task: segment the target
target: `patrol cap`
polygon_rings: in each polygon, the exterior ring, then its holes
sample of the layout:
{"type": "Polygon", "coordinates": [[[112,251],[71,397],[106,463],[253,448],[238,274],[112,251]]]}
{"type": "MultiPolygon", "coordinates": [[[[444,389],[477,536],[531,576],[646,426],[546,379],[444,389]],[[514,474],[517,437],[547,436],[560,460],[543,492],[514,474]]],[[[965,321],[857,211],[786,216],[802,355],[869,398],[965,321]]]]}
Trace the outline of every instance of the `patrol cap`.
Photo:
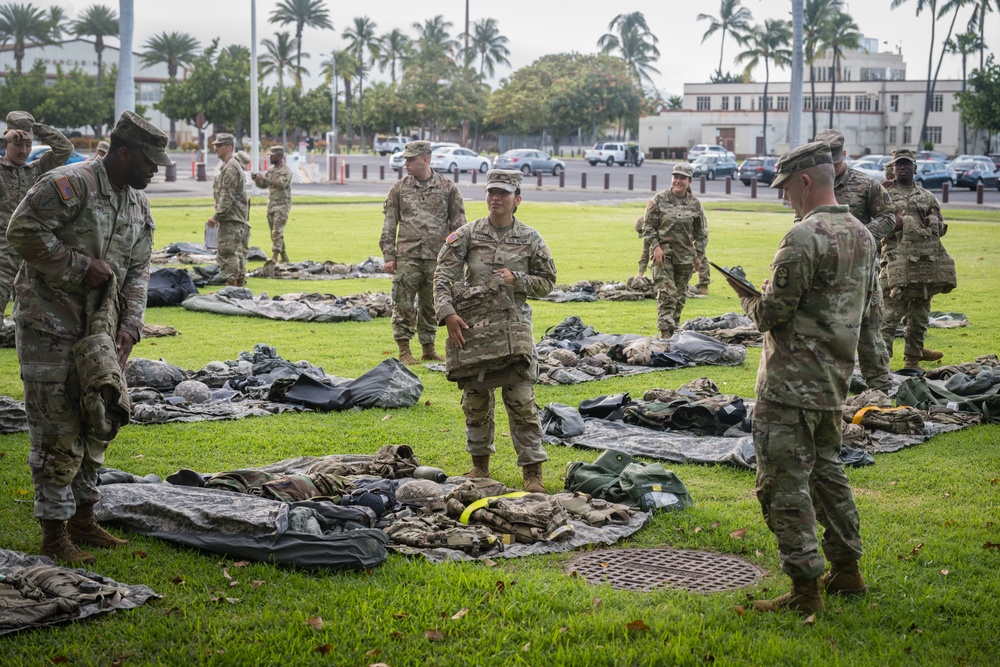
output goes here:
{"type": "Polygon", "coordinates": [[[792,149],[779,158],[775,168],[778,173],[769,187],[773,188],[779,188],[795,173],[817,165],[833,163],[829,144],[824,141],[815,141],[792,149]]]}
{"type": "Polygon", "coordinates": [[[15,110],[8,113],[5,120],[8,129],[18,129],[23,130],[31,134],[35,123],[35,119],[29,112],[20,110],[15,110]]]}
{"type": "Polygon", "coordinates": [[[907,160],[915,164],[916,160],[915,153],[912,149],[898,149],[893,151],[892,155],[892,159],[889,164],[895,165],[898,162],[907,160]]]}
{"type": "Polygon", "coordinates": [[[124,111],[120,117],[111,133],[113,137],[117,137],[125,143],[142,151],[145,156],[156,165],[167,166],[172,164],[165,151],[168,141],[166,134],[132,111],[124,111]]]}
{"type": "Polygon", "coordinates": [[[214,146],[222,145],[226,145],[235,146],[235,139],[233,135],[228,133],[220,133],[216,135],[216,139],[212,142],[214,146]]]}
{"type": "Polygon", "coordinates": [[[431,145],[429,141],[421,141],[408,142],[402,152],[402,158],[409,158],[421,155],[431,155],[431,145]]]}
{"type": "Polygon", "coordinates": [[[823,141],[829,144],[834,165],[842,162],[844,157],[844,145],[845,141],[844,136],[839,130],[833,129],[829,129],[816,134],[815,141],[823,141]]]}
{"type": "Polygon", "coordinates": [[[678,175],[683,176],[689,179],[693,179],[693,167],[688,163],[680,162],[675,164],[671,173],[671,175],[678,175]]]}
{"type": "Polygon", "coordinates": [[[245,167],[249,164],[250,158],[249,154],[242,150],[236,152],[234,156],[237,161],[244,167],[245,167]]]}
{"type": "Polygon", "coordinates": [[[110,149],[109,142],[103,140],[98,142],[96,149],[98,151],[102,151],[106,154],[110,149]]]}
{"type": "Polygon", "coordinates": [[[510,192],[515,192],[521,187],[523,176],[520,171],[514,170],[494,169],[487,172],[487,182],[485,188],[488,190],[494,188],[501,189],[510,192]]]}
{"type": "Polygon", "coordinates": [[[274,145],[269,148],[269,155],[284,155],[285,151],[284,147],[279,145],[274,145]]]}

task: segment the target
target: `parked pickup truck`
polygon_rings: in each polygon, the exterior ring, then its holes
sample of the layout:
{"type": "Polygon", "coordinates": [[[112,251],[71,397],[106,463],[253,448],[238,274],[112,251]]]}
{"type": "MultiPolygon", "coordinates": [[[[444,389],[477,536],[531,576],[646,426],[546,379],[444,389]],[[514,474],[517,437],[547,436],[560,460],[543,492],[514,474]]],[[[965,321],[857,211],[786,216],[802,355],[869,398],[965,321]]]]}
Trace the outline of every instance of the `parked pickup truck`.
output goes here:
{"type": "Polygon", "coordinates": [[[376,137],[373,144],[373,150],[382,156],[401,151],[410,140],[409,138],[400,136],[394,137],[376,137]]]}
{"type": "Polygon", "coordinates": [[[590,149],[585,150],[583,157],[590,165],[595,166],[601,161],[611,167],[616,163],[621,166],[630,165],[641,166],[644,160],[644,156],[637,144],[624,142],[598,142],[590,149]]]}

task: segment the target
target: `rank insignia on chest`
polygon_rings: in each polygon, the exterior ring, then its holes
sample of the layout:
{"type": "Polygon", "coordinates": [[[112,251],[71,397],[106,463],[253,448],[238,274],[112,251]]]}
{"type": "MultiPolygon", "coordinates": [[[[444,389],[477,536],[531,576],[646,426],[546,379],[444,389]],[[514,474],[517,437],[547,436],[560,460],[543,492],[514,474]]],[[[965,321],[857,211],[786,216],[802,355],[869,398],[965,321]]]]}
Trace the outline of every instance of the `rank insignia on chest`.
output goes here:
{"type": "Polygon", "coordinates": [[[66,176],[60,176],[53,181],[60,195],[64,201],[68,201],[76,197],[76,195],[69,180],[66,176]]]}
{"type": "Polygon", "coordinates": [[[789,273],[787,267],[782,266],[777,268],[775,275],[775,285],[779,288],[784,288],[788,286],[789,280],[789,273]]]}

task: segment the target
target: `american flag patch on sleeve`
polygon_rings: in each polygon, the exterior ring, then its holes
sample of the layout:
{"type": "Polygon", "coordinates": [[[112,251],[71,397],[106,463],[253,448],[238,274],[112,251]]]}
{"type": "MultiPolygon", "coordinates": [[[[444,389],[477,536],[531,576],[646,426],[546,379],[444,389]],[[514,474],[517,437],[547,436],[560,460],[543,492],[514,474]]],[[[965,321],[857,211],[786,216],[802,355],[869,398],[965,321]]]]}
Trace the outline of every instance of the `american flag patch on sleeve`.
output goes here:
{"type": "Polygon", "coordinates": [[[76,194],[71,185],[68,178],[65,176],[61,176],[53,180],[63,200],[68,201],[75,198],[76,194]]]}
{"type": "Polygon", "coordinates": [[[446,243],[452,243],[458,239],[457,234],[456,232],[452,232],[446,239],[446,243]]]}

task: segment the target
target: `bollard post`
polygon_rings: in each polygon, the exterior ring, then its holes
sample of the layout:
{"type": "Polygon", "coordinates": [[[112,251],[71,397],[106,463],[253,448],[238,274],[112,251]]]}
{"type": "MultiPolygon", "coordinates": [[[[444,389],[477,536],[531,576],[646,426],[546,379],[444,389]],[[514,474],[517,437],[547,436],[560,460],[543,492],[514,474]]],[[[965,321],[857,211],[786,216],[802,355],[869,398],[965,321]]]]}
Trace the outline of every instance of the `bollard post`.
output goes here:
{"type": "Polygon", "coordinates": [[[471,173],[471,183],[476,185],[477,181],[477,177],[478,171],[476,170],[472,170],[471,173]]]}
{"type": "Polygon", "coordinates": [[[345,162],[343,162],[343,178],[349,180],[350,178],[350,165],[345,162]]]}
{"type": "Polygon", "coordinates": [[[727,176],[725,182],[725,194],[729,195],[731,192],[732,181],[731,177],[727,176]]]}
{"type": "Polygon", "coordinates": [[[604,190],[608,190],[610,186],[610,174],[611,173],[605,172],[604,177],[604,190]]]}
{"type": "Polygon", "coordinates": [[[380,165],[379,169],[380,175],[380,180],[385,180],[385,167],[384,165],[380,165]]]}
{"type": "Polygon", "coordinates": [[[631,172],[629,175],[628,173],[628,182],[627,189],[631,192],[634,188],[634,176],[631,172]]]}
{"type": "Polygon", "coordinates": [[[949,203],[950,187],[950,182],[946,181],[942,184],[942,203],[949,203]]]}
{"type": "Polygon", "coordinates": [[[559,186],[560,188],[564,188],[565,184],[565,172],[563,169],[559,174],[559,186]]]}
{"type": "Polygon", "coordinates": [[[982,183],[978,183],[976,190],[977,192],[976,203],[980,205],[984,203],[984,187],[982,183]]]}
{"type": "Polygon", "coordinates": [[[363,163],[362,168],[362,178],[363,180],[367,180],[368,165],[363,163]]]}
{"type": "Polygon", "coordinates": [[[757,180],[756,176],[751,177],[751,182],[750,186],[751,188],[750,195],[751,199],[757,199],[757,180]]]}
{"type": "Polygon", "coordinates": [[[581,189],[586,189],[587,185],[587,173],[582,171],[581,176],[581,189]]]}
{"type": "Polygon", "coordinates": [[[177,167],[176,163],[171,161],[171,163],[166,167],[165,172],[165,180],[168,182],[172,182],[176,181],[176,167],[177,167]]]}
{"type": "Polygon", "coordinates": [[[196,166],[196,180],[202,182],[207,180],[206,173],[206,166],[205,162],[198,162],[196,166]]]}
{"type": "Polygon", "coordinates": [[[454,170],[453,177],[454,182],[457,183],[459,182],[459,175],[460,171],[458,167],[456,166],[454,170]]]}
{"type": "Polygon", "coordinates": [[[399,180],[403,178],[403,174],[404,168],[401,167],[397,169],[397,179],[399,180]]]}
{"type": "Polygon", "coordinates": [[[543,183],[543,175],[541,171],[537,171],[536,173],[537,179],[537,187],[541,187],[543,183]]]}
{"type": "Polygon", "coordinates": [[[703,194],[706,192],[706,182],[707,180],[705,175],[701,175],[699,178],[699,183],[700,193],[703,194]]]}
{"type": "Polygon", "coordinates": [[[657,176],[656,174],[652,174],[651,179],[651,191],[656,192],[657,190],[657,176]]]}

